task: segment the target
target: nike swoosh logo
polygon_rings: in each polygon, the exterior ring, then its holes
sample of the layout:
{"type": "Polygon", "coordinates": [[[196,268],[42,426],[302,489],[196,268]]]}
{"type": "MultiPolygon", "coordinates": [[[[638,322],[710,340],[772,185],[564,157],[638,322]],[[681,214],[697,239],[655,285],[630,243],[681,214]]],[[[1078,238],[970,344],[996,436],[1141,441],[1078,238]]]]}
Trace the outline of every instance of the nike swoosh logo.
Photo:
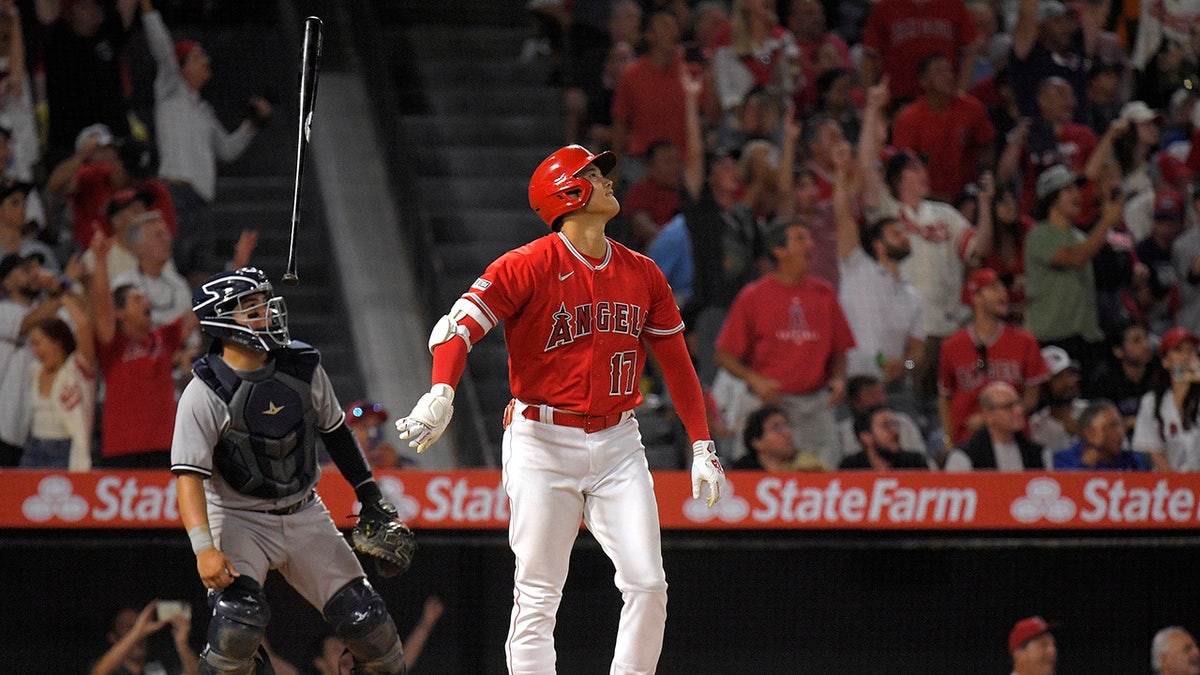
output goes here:
{"type": "Polygon", "coordinates": [[[560,274],[558,277],[559,281],[563,281],[565,280],[574,274],[574,270],[565,274],[560,274]]]}
{"type": "Polygon", "coordinates": [[[275,415],[282,411],[284,407],[277,406],[272,402],[269,403],[269,408],[261,414],[274,416],[275,415]]]}

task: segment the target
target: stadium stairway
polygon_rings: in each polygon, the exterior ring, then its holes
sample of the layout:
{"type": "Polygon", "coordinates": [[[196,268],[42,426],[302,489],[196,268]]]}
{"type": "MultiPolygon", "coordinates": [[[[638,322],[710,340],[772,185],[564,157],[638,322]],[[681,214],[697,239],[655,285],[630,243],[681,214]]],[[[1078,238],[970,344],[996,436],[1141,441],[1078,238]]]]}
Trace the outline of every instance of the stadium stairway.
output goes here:
{"type": "MultiPolygon", "coordinates": [[[[239,160],[220,167],[213,212],[217,229],[218,253],[227,260],[243,228],[256,229],[260,237],[251,263],[265,270],[287,301],[292,335],[318,347],[339,399],[346,402],[363,395],[364,387],[358,358],[345,329],[350,320],[337,282],[338,270],[330,251],[329,235],[315,169],[308,167],[303,194],[302,228],[297,248],[301,285],[290,289],[277,284],[286,267],[292,203],[297,103],[296,78],[297,49],[282,28],[274,3],[245,3],[228,1],[210,3],[210,13],[200,17],[193,6],[163,3],[164,18],[175,39],[199,39],[213,59],[213,77],[203,94],[229,129],[240,122],[247,98],[261,93],[274,103],[274,117],[239,160]]],[[[130,45],[129,58],[135,82],[152,82],[154,65],[138,33],[138,39],[130,45]]],[[[134,102],[144,120],[152,120],[152,93],[146,86],[134,102]]]]}
{"type": "MultiPolygon", "coordinates": [[[[546,233],[545,225],[527,207],[527,179],[540,160],[560,143],[562,127],[558,90],[547,85],[548,69],[545,59],[523,64],[518,57],[529,30],[523,0],[498,0],[466,7],[434,0],[384,0],[355,4],[360,35],[375,36],[360,39],[363,60],[377,64],[371,90],[388,89],[377,106],[382,127],[393,131],[393,172],[399,177],[404,225],[422,250],[425,267],[420,273],[430,319],[441,315],[495,257],[546,233]]],[[[480,446],[472,462],[469,451],[460,458],[466,462],[497,466],[503,409],[511,397],[507,380],[507,355],[499,329],[474,347],[456,404],[463,403],[464,393],[478,403],[474,431],[480,446]]]]}

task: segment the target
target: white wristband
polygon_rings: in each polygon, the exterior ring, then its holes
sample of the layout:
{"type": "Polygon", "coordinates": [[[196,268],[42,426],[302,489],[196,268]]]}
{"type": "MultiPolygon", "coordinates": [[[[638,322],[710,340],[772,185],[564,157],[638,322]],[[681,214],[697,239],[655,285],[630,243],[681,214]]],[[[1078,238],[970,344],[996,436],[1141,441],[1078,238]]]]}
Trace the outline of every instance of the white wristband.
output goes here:
{"type": "Polygon", "coordinates": [[[198,554],[203,551],[209,549],[216,548],[208,526],[199,525],[189,529],[187,533],[191,543],[194,554],[198,554]]]}

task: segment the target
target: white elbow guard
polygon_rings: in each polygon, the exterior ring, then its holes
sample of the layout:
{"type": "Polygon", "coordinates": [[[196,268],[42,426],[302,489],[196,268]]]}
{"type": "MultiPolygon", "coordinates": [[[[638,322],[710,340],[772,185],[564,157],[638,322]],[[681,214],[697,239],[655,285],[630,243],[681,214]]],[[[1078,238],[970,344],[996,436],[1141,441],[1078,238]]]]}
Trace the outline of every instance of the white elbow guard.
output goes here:
{"type": "Polygon", "coordinates": [[[467,315],[466,307],[462,306],[467,302],[459,298],[451,308],[450,312],[439,319],[435,324],[430,335],[428,346],[431,353],[436,346],[448,342],[456,336],[460,337],[466,342],[468,354],[472,347],[470,332],[466,326],[460,324],[458,320],[467,315]]]}

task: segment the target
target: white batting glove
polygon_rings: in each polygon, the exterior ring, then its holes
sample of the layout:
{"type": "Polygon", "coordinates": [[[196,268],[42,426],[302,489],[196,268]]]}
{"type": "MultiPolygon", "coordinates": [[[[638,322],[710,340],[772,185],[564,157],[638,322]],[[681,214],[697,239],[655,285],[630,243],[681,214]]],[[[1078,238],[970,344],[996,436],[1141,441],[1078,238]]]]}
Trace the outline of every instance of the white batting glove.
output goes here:
{"type": "Polygon", "coordinates": [[[435,384],[430,391],[420,398],[409,415],[396,421],[395,425],[401,439],[409,441],[408,445],[416,449],[419,455],[440,437],[448,425],[453,413],[454,389],[445,384],[435,384]]]}
{"type": "Polygon", "coordinates": [[[709,493],[705,504],[710,508],[720,499],[725,480],[724,470],[715,452],[715,443],[710,440],[695,441],[692,446],[694,458],[691,471],[692,489],[692,498],[697,499],[701,496],[701,483],[709,483],[709,493]]]}

